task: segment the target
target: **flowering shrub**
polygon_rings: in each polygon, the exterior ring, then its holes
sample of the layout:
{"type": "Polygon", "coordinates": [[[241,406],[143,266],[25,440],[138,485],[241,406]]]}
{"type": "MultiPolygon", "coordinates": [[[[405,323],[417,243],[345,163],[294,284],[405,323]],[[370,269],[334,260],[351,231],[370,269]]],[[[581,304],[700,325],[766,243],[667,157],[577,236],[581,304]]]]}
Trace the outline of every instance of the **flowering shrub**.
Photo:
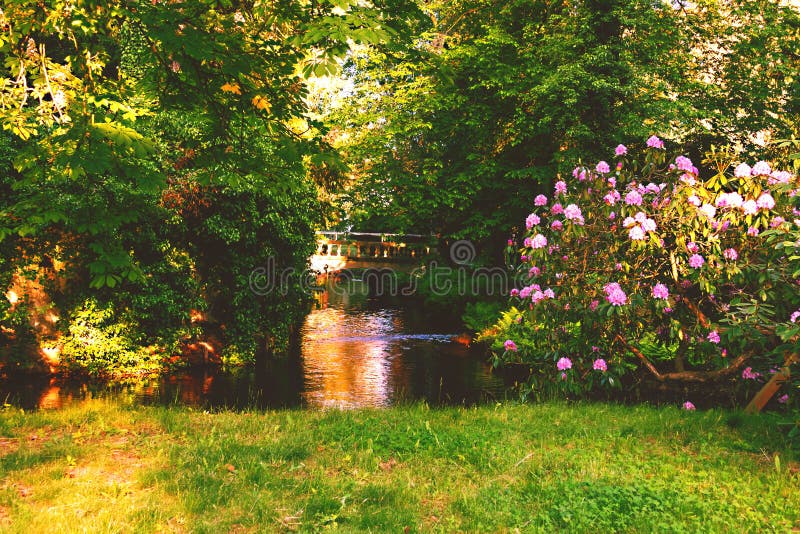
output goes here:
{"type": "Polygon", "coordinates": [[[738,162],[731,151],[713,151],[707,158],[708,171],[702,173],[685,155],[669,160],[661,140],[653,135],[639,154],[621,144],[615,149],[616,162],[576,167],[571,178],[558,181],[550,198],[541,194],[532,199],[532,212],[527,218],[518,271],[524,283],[512,293],[512,308],[497,325],[503,340],[512,341],[514,349],[497,352],[497,363],[514,362],[531,365],[535,384],[551,383],[568,392],[578,393],[593,388],[618,386],[620,378],[640,369],[661,383],[702,382],[740,377],[746,363],[752,374],[783,366],[786,353],[797,353],[800,328],[800,266],[800,218],[797,177],[759,161],[752,166],[738,162]]]}

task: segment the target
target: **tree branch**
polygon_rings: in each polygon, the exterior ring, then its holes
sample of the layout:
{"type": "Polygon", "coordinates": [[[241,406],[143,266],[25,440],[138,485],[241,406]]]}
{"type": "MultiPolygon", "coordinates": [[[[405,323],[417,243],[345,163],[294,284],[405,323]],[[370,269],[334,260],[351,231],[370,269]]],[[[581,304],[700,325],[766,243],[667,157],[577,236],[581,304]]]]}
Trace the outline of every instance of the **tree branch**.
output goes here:
{"type": "Polygon", "coordinates": [[[615,339],[623,344],[630,352],[634,354],[655,378],[660,382],[674,381],[677,382],[689,382],[702,383],[709,382],[725,378],[733,374],[746,362],[750,359],[753,353],[747,352],[743,353],[732,361],[728,367],[712,371],[685,371],[666,373],[661,373],[649,359],[637,348],[628,343],[622,336],[618,334],[615,339]]]}

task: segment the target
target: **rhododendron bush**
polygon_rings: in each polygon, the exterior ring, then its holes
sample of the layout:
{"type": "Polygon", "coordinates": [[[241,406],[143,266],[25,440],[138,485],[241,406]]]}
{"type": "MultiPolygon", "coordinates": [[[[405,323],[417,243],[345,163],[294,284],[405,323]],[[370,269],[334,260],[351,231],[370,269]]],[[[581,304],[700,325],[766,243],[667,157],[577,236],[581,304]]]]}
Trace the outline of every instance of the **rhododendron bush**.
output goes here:
{"type": "Polygon", "coordinates": [[[512,305],[491,335],[496,339],[497,363],[522,362],[532,367],[534,387],[550,384],[574,393],[594,388],[619,386],[621,380],[645,377],[669,385],[697,382],[755,380],[748,377],[758,373],[761,380],[784,365],[787,355],[797,353],[800,328],[800,267],[798,246],[800,218],[797,177],[766,162],[740,162],[730,150],[716,150],[707,155],[702,172],[687,156],[669,157],[662,141],[653,135],[636,155],[622,144],[615,149],[615,160],[577,167],[569,177],[557,181],[551,195],[540,194],[531,199],[532,210],[513,250],[522,282],[511,292],[512,305]]]}

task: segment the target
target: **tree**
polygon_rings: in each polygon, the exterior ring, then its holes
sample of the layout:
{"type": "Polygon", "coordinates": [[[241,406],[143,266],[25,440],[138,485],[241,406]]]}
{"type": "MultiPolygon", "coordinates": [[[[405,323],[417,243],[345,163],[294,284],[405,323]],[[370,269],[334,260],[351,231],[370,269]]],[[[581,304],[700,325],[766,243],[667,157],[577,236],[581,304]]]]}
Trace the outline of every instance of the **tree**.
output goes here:
{"type": "MultiPolygon", "coordinates": [[[[283,227],[285,221],[302,221],[297,239],[287,239],[302,254],[312,241],[307,213],[318,213],[310,169],[340,169],[340,161],[323,140],[323,125],[307,119],[305,75],[332,73],[351,43],[391,46],[402,38],[407,18],[415,15],[406,3],[390,13],[381,2],[368,6],[356,1],[291,2],[141,1],[87,2],[11,0],[0,13],[0,47],[7,69],[0,92],[0,123],[14,137],[15,157],[2,182],[10,192],[0,207],[0,245],[12,247],[11,261],[1,266],[6,274],[40,262],[63,266],[58,275],[70,280],[71,296],[64,296],[65,305],[80,307],[87,298],[102,297],[122,313],[131,302],[114,302],[123,295],[135,296],[168,266],[189,252],[200,255],[177,263],[191,268],[214,263],[204,247],[180,239],[194,231],[197,238],[206,235],[196,227],[181,233],[181,209],[164,201],[187,185],[198,187],[224,225],[241,226],[241,217],[262,209],[280,211],[257,214],[259,234],[283,227]],[[236,212],[236,198],[246,203],[248,210],[236,212]]],[[[211,276],[215,269],[207,269],[199,288],[182,282],[176,285],[187,291],[185,306],[173,320],[179,328],[188,321],[189,306],[203,290],[242,280],[211,276]]],[[[250,240],[237,249],[237,259],[255,268],[264,256],[263,244],[250,240]]],[[[272,329],[268,321],[291,320],[261,308],[262,317],[250,317],[261,329],[272,329]]],[[[280,267],[298,267],[304,261],[281,245],[280,267]]]]}
{"type": "Polygon", "coordinates": [[[557,172],[564,172],[578,158],[596,159],[619,142],[644,137],[661,130],[697,158],[712,145],[739,142],[752,155],[757,131],[784,138],[793,131],[798,109],[796,69],[797,12],[773,2],[699,2],[686,7],[668,2],[621,0],[553,2],[522,0],[501,3],[490,0],[425,3],[430,22],[419,27],[418,52],[398,57],[367,50],[353,56],[351,72],[357,98],[330,117],[342,134],[338,142],[355,172],[349,198],[351,224],[390,230],[428,232],[480,241],[496,252],[504,232],[525,215],[535,194],[549,189],[557,172]]]}

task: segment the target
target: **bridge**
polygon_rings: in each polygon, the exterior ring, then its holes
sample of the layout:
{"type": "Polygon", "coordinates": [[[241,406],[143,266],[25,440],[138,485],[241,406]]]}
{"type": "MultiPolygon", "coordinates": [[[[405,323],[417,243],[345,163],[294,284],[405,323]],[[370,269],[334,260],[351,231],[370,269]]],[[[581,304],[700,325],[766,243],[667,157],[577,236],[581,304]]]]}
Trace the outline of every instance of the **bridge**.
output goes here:
{"type": "Polygon", "coordinates": [[[379,268],[391,268],[400,269],[412,267],[424,261],[435,253],[435,238],[429,235],[325,231],[317,231],[317,249],[311,259],[311,268],[320,272],[334,272],[344,269],[379,268]]]}

